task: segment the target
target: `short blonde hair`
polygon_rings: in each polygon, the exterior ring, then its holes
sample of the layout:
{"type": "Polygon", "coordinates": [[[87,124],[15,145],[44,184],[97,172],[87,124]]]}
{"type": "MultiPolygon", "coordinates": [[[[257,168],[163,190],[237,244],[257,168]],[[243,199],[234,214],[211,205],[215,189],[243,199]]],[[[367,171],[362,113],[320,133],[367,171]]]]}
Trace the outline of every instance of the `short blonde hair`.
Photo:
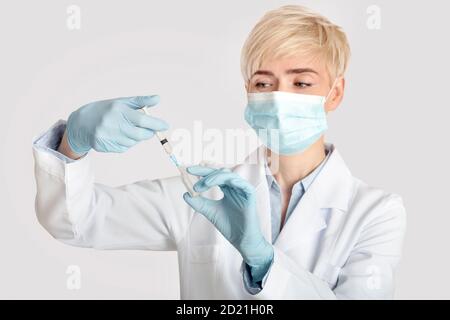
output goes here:
{"type": "Polygon", "coordinates": [[[343,76],[346,70],[350,56],[350,49],[346,35],[340,27],[332,23],[326,18],[304,7],[295,5],[287,5],[266,13],[253,29],[247,39],[242,49],[241,58],[241,70],[246,84],[255,72],[261,67],[262,62],[268,59],[298,55],[318,55],[325,60],[330,79],[343,76]]]}

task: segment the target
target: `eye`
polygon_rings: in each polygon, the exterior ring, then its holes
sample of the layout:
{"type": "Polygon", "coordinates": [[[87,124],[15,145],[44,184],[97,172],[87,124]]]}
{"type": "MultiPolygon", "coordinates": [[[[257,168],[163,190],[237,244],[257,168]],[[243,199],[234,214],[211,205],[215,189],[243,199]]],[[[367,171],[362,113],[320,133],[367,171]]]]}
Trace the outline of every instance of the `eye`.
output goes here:
{"type": "Polygon", "coordinates": [[[255,87],[258,88],[267,88],[271,86],[271,84],[270,83],[258,82],[256,84],[255,82],[255,87]]]}
{"type": "Polygon", "coordinates": [[[311,87],[312,84],[311,83],[301,82],[296,82],[295,81],[294,86],[302,88],[311,87]]]}

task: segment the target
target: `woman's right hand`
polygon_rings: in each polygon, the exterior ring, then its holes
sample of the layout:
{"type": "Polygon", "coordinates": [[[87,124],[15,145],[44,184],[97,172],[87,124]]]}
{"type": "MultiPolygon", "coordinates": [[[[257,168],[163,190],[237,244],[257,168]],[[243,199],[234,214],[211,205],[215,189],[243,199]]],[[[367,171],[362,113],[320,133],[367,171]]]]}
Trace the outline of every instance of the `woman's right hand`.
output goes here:
{"type": "Polygon", "coordinates": [[[168,129],[168,124],[163,120],[149,116],[139,110],[146,106],[155,106],[159,101],[159,96],[153,95],[151,96],[140,96],[99,101],[87,104],[72,113],[69,117],[65,133],[61,144],[59,150],[72,158],[78,158],[85,154],[91,149],[101,152],[124,152],[139,142],[150,138],[154,135],[155,131],[163,131],[168,129]],[[64,150],[68,147],[71,150],[64,150]]]}

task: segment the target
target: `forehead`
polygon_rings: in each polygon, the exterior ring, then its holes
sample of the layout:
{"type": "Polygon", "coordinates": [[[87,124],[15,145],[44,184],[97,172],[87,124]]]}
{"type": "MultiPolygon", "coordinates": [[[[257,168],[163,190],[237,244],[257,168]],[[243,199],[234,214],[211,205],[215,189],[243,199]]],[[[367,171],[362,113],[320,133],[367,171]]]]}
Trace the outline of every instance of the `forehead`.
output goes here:
{"type": "Polygon", "coordinates": [[[261,70],[265,71],[269,71],[276,76],[280,76],[284,74],[289,70],[302,69],[313,69],[318,76],[326,78],[328,75],[326,65],[324,60],[317,56],[301,55],[303,56],[277,57],[267,59],[262,61],[259,69],[254,71],[256,72],[261,70]]]}

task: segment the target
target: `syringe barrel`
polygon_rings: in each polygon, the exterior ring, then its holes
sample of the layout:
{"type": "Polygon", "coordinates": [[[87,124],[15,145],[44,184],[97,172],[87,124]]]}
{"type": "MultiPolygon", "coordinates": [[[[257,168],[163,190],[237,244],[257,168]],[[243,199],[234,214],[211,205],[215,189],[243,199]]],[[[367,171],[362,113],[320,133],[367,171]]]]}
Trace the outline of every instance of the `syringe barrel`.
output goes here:
{"type": "Polygon", "coordinates": [[[192,197],[198,196],[200,194],[196,192],[193,187],[194,183],[191,179],[191,176],[187,173],[186,168],[187,167],[182,166],[178,166],[178,167],[182,181],[188,191],[192,197]]]}

